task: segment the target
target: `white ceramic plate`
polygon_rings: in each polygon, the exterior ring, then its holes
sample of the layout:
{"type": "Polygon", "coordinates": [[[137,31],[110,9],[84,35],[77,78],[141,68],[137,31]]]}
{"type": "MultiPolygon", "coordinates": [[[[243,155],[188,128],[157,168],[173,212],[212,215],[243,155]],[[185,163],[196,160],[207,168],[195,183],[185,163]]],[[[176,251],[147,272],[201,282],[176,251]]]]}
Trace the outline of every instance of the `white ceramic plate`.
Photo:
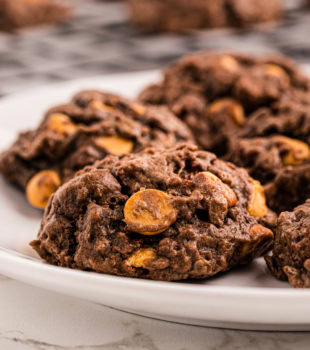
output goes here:
{"type": "MultiPolygon", "coordinates": [[[[208,280],[184,282],[163,282],[133,279],[72,270],[48,265],[37,258],[28,246],[28,242],[36,237],[42,213],[28,205],[23,195],[0,179],[0,273],[36,286],[78,297],[135,313],[162,319],[192,324],[231,328],[266,330],[310,330],[310,290],[294,290],[286,283],[275,280],[268,272],[262,258],[258,259],[249,266],[237,269],[208,280]]],[[[106,76],[55,85],[11,96],[0,101],[0,148],[5,147],[15,136],[18,130],[35,126],[46,109],[55,104],[67,101],[73,93],[86,88],[106,89],[132,98],[145,84],[156,79],[157,74],[153,72],[106,76]]]]}

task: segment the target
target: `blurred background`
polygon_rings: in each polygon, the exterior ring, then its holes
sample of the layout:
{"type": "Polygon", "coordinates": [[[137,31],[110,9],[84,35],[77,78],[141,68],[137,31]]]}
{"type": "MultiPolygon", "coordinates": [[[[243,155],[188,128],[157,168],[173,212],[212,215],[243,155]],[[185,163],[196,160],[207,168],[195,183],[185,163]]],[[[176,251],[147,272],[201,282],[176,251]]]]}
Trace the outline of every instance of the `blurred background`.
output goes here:
{"type": "MultiPolygon", "coordinates": [[[[130,19],[127,1],[81,0],[68,0],[64,2],[70,7],[72,12],[67,19],[58,24],[34,26],[7,31],[0,31],[0,96],[27,89],[36,86],[89,76],[160,68],[188,52],[206,49],[223,49],[239,50],[247,52],[279,52],[289,56],[301,63],[307,63],[310,59],[310,8],[305,1],[299,0],[284,1],[285,10],[283,18],[279,21],[261,24],[250,28],[230,28],[188,30],[184,33],[147,33],[134,25],[130,19]]],[[[0,11],[7,1],[17,2],[23,0],[0,0],[0,11]]],[[[0,14],[0,28],[3,20],[0,14]]]]}

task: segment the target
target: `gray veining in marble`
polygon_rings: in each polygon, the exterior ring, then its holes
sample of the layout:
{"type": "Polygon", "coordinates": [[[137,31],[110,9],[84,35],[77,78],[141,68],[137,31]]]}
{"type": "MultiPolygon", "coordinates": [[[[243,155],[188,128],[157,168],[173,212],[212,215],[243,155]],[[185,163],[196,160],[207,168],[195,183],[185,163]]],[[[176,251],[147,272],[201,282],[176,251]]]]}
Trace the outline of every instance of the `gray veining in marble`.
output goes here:
{"type": "MultiPolygon", "coordinates": [[[[240,32],[226,30],[204,31],[186,36],[170,35],[142,35],[129,24],[123,4],[118,2],[97,2],[89,0],[71,0],[78,5],[77,17],[70,22],[60,27],[28,30],[16,36],[0,33],[0,96],[39,85],[87,76],[107,73],[158,68],[183,54],[194,50],[226,48],[254,52],[282,52],[302,62],[310,62],[310,11],[296,9],[299,0],[290,0],[288,16],[273,32],[270,28],[240,32]]],[[[188,326],[144,318],[25,285],[0,275],[0,350],[51,350],[84,349],[123,350],[300,350],[310,350],[310,333],[277,333],[234,331],[188,326]]]]}
{"type": "Polygon", "coordinates": [[[44,350],[55,349],[59,350],[76,349],[76,350],[83,349],[100,349],[104,350],[125,349],[132,349],[141,350],[146,349],[153,350],[157,350],[159,349],[154,343],[149,336],[147,336],[141,333],[136,333],[132,335],[134,336],[127,337],[118,341],[105,344],[87,345],[63,346],[36,340],[34,339],[26,338],[22,332],[11,332],[11,334],[0,334],[0,338],[5,340],[10,341],[14,344],[20,344],[28,347],[33,349],[44,350]]]}
{"type": "Polygon", "coordinates": [[[10,279],[5,276],[0,275],[0,282],[4,281],[8,281],[10,279]]]}
{"type": "Polygon", "coordinates": [[[277,52],[288,55],[301,62],[308,62],[310,57],[310,44],[309,40],[310,24],[310,11],[300,6],[303,0],[286,0],[288,9],[285,19],[276,26],[261,26],[255,29],[238,31],[225,29],[215,30],[205,30],[184,35],[144,35],[129,22],[124,1],[80,0],[69,0],[76,8],[76,14],[74,18],[66,23],[57,27],[45,27],[25,30],[14,36],[0,33],[0,95],[6,94],[39,85],[99,74],[159,68],[180,56],[192,51],[206,49],[226,49],[241,50],[249,52],[277,52]]]}
{"type": "Polygon", "coordinates": [[[26,350],[30,349],[41,350],[93,349],[112,350],[240,350],[309,350],[310,333],[302,332],[298,333],[256,332],[225,330],[190,326],[155,320],[130,314],[50,292],[22,284],[10,279],[7,283],[0,283],[0,349],[11,350],[19,349],[26,350]]]}

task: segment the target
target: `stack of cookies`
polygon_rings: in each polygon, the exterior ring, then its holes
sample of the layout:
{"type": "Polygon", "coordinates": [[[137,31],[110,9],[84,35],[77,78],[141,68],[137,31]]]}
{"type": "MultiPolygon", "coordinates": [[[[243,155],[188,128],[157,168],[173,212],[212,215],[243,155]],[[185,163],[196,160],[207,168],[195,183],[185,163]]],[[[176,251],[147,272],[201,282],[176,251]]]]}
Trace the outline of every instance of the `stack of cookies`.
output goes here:
{"type": "MultiPolygon", "coordinates": [[[[310,81],[293,62],[286,58],[265,56],[259,57],[235,54],[217,54],[203,53],[185,57],[166,69],[161,82],[147,87],[140,95],[140,100],[146,103],[168,105],[171,110],[190,127],[200,148],[213,152],[222,158],[246,169],[249,174],[263,185],[268,206],[278,214],[301,205],[292,214],[281,214],[276,232],[276,245],[284,244],[279,235],[286,235],[286,244],[297,245],[297,251],[302,250],[300,260],[287,256],[283,264],[283,249],[275,247],[275,259],[267,258],[268,265],[273,273],[278,277],[289,279],[293,286],[310,286],[310,273],[305,262],[310,256],[310,249],[304,249],[310,233],[308,204],[303,204],[310,196],[310,81]],[[293,276],[287,271],[295,271],[293,276]],[[294,232],[297,226],[300,232],[294,232]]],[[[290,249],[284,249],[285,254],[290,254],[290,249]]]]}
{"type": "Polygon", "coordinates": [[[49,109],[37,129],[21,133],[11,148],[0,155],[0,171],[6,179],[21,189],[32,206],[45,209],[38,237],[31,244],[43,259],[56,265],[117,275],[170,281],[192,278],[206,278],[246,263],[270,251],[275,240],[273,257],[266,256],[267,265],[276,277],[289,280],[294,287],[310,287],[309,211],[310,185],[310,82],[291,61],[282,57],[258,57],[235,54],[203,53],[186,57],[166,69],[161,82],[146,87],[137,100],[133,101],[106,92],[84,91],[75,95],[69,103],[49,109]]]}
{"type": "Polygon", "coordinates": [[[163,80],[146,88],[140,95],[140,100],[147,103],[168,105],[171,110],[190,127],[199,146],[204,149],[213,152],[221,157],[247,169],[250,174],[264,185],[269,206],[278,213],[293,208],[310,197],[310,156],[309,152],[310,136],[310,80],[302,74],[293,62],[283,57],[257,57],[234,54],[215,54],[203,53],[185,57],[165,70],[163,80]]]}

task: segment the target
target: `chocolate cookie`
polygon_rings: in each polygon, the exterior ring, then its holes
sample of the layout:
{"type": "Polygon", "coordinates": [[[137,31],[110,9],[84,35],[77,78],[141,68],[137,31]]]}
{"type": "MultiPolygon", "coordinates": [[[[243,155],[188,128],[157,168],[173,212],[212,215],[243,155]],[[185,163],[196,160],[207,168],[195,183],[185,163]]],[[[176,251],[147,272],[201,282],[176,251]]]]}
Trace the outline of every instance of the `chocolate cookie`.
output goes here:
{"type": "MultiPolygon", "coordinates": [[[[256,56],[232,54],[203,53],[187,56],[172,65],[165,70],[163,80],[158,84],[154,84],[144,90],[139,97],[141,101],[152,104],[166,104],[191,128],[198,143],[203,148],[214,152],[219,156],[227,154],[231,139],[247,128],[248,119],[252,119],[255,113],[262,113],[261,108],[268,108],[280,99],[283,101],[280,106],[272,108],[285,109],[292,99],[305,111],[302,103],[307,104],[310,96],[310,85],[309,81],[290,60],[279,56],[256,56]]],[[[264,134],[272,132],[271,127],[264,134]]],[[[308,109],[307,124],[310,120],[308,109]]],[[[256,128],[263,127],[254,123],[256,128]]],[[[278,117],[277,123],[281,123],[278,117]]],[[[251,136],[255,136],[253,132],[251,136]]]]}
{"type": "Polygon", "coordinates": [[[273,181],[264,186],[265,195],[267,196],[269,206],[279,213],[286,210],[293,210],[298,205],[302,203],[310,197],[310,161],[308,161],[303,164],[298,166],[291,166],[285,167],[279,171],[273,181]]]}
{"type": "Polygon", "coordinates": [[[246,123],[242,129],[239,137],[251,137],[275,135],[278,134],[302,141],[310,145],[310,89],[307,88],[305,91],[296,89],[292,89],[279,98],[280,99],[268,106],[261,107],[249,116],[246,123]]]}
{"type": "Polygon", "coordinates": [[[249,117],[246,124],[239,134],[240,138],[231,139],[230,152],[226,158],[239,166],[245,167],[251,175],[265,185],[265,190],[269,207],[278,212],[293,209],[310,197],[310,165],[310,95],[297,90],[292,90],[290,96],[286,94],[270,106],[260,108],[249,117]]]}
{"type": "Polygon", "coordinates": [[[272,256],[266,256],[265,259],[270,270],[275,277],[282,280],[288,280],[291,285],[296,288],[310,288],[310,200],[307,200],[304,204],[299,206],[292,212],[284,212],[279,216],[277,228],[275,236],[275,241],[272,256]]]}
{"type": "Polygon", "coordinates": [[[38,237],[31,244],[43,259],[56,265],[117,275],[164,280],[178,280],[190,278],[206,278],[230,269],[239,264],[247,263],[267,250],[273,241],[273,232],[260,224],[259,220],[268,213],[261,185],[249,177],[246,171],[216,158],[214,154],[197,150],[196,146],[180,145],[171,149],[163,150],[148,149],[141,153],[125,155],[120,157],[110,156],[83,170],[54,193],[45,211],[38,237]]]}
{"type": "Polygon", "coordinates": [[[310,160],[310,148],[308,144],[298,140],[289,138],[281,135],[272,135],[274,136],[256,138],[242,139],[237,140],[230,157],[231,161],[240,166],[246,168],[251,176],[260,180],[264,184],[273,181],[278,172],[288,166],[298,166],[305,163],[310,160]]]}
{"type": "Polygon", "coordinates": [[[296,139],[292,139],[281,135],[274,135],[266,137],[243,139],[237,139],[228,158],[237,165],[246,168],[250,175],[259,180],[264,186],[268,204],[272,209],[279,213],[285,210],[291,210],[303,202],[310,197],[310,149],[309,144],[296,139]]]}
{"type": "Polygon", "coordinates": [[[0,0],[0,30],[11,31],[24,27],[33,26],[41,24],[53,23],[65,20],[69,17],[71,11],[68,7],[54,0],[0,0]]]}
{"type": "Polygon", "coordinates": [[[160,147],[169,147],[178,143],[192,140],[191,134],[187,127],[166,108],[151,106],[146,107],[115,95],[96,91],[83,91],[73,97],[72,101],[67,104],[55,107],[48,111],[37,129],[21,133],[11,148],[0,155],[0,172],[11,182],[26,192],[29,201],[34,207],[44,208],[50,195],[59,185],[72,177],[75,172],[99,159],[103,159],[108,154],[121,154],[139,151],[149,146],[160,147]]]}
{"type": "Polygon", "coordinates": [[[191,128],[198,144],[204,149],[213,151],[219,156],[247,169],[252,176],[264,184],[269,206],[278,213],[284,210],[291,210],[309,197],[309,178],[308,169],[310,137],[310,81],[291,61],[279,56],[275,57],[259,57],[231,54],[211,54],[204,53],[185,57],[166,69],[162,82],[149,86],[140,95],[140,100],[149,103],[167,104],[171,110],[191,128]],[[284,191],[285,181],[289,181],[291,188],[284,191]]]}
{"type": "Polygon", "coordinates": [[[283,2],[280,0],[271,0],[267,2],[263,0],[250,1],[246,0],[182,0],[128,0],[132,20],[136,25],[145,30],[155,32],[160,31],[183,32],[189,29],[196,29],[210,27],[223,27],[227,26],[240,27],[246,27],[261,22],[266,22],[275,20],[281,17],[283,9],[283,2]]]}

